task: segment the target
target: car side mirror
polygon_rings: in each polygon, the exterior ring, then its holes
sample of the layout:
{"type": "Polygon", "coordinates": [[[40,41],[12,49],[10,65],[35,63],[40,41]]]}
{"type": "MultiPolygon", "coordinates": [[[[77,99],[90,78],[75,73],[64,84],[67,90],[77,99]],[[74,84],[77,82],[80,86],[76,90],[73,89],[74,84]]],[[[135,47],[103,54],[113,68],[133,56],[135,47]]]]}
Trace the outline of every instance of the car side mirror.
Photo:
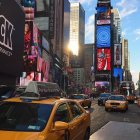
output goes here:
{"type": "Polygon", "coordinates": [[[60,121],[56,121],[55,123],[54,121],[54,126],[53,130],[56,131],[64,130],[68,129],[68,123],[60,121]]]}

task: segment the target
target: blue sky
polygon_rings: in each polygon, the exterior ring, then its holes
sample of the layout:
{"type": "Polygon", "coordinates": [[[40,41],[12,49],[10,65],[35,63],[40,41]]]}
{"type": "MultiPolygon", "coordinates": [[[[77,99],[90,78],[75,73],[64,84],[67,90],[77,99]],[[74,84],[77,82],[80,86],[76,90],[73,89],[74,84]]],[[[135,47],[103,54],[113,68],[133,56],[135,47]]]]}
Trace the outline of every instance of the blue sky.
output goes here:
{"type": "MultiPolygon", "coordinates": [[[[138,74],[140,71],[140,0],[111,0],[111,4],[113,7],[114,8],[118,8],[121,18],[121,24],[122,34],[126,40],[127,38],[128,40],[129,49],[130,55],[130,69],[133,76],[133,80],[134,82],[138,81],[138,74]]],[[[94,15],[96,11],[95,8],[97,4],[97,0],[70,0],[70,2],[80,2],[85,10],[86,20],[86,27],[85,42],[88,43],[94,43],[94,15]]]]}

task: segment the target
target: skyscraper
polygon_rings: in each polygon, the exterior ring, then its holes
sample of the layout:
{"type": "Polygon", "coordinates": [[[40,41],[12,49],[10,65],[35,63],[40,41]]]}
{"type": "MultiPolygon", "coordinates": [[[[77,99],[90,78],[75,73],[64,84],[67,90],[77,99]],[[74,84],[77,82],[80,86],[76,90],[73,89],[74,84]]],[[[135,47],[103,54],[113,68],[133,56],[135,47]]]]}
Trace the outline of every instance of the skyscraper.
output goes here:
{"type": "Polygon", "coordinates": [[[84,71],[84,63],[83,50],[85,39],[85,12],[83,8],[80,3],[76,2],[75,3],[71,3],[70,16],[70,39],[69,48],[71,52],[70,57],[70,64],[73,69],[74,77],[76,84],[84,84],[84,77],[83,79],[84,71]]]}
{"type": "Polygon", "coordinates": [[[70,47],[69,45],[70,49],[74,55],[80,55],[80,50],[83,45],[84,45],[85,35],[85,12],[83,8],[80,3],[71,3],[70,18],[70,47]]]}
{"type": "Polygon", "coordinates": [[[114,43],[120,43],[121,41],[121,30],[120,19],[120,15],[118,9],[114,8],[116,9],[113,9],[111,10],[113,14],[113,18],[114,30],[114,43]]]}

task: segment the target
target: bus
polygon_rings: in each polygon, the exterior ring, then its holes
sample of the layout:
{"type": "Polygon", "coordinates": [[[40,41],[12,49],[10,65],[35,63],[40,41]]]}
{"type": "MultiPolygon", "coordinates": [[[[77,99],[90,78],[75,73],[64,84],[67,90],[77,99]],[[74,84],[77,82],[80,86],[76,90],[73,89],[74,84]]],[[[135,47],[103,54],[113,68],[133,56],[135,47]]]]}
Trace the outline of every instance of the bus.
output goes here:
{"type": "Polygon", "coordinates": [[[134,103],[135,99],[136,99],[134,91],[135,91],[134,82],[132,81],[121,81],[120,84],[119,88],[121,96],[122,95],[124,95],[129,102],[134,103]]]}

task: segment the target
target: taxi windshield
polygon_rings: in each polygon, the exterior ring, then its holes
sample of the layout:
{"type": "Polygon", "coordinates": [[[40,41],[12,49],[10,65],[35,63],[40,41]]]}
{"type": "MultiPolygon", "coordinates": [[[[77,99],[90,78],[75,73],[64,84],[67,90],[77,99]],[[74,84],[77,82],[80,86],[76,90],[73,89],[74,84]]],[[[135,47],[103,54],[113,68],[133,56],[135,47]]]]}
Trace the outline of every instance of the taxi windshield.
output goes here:
{"type": "Polygon", "coordinates": [[[109,97],[111,95],[109,94],[100,94],[100,97],[109,97]]]}
{"type": "Polygon", "coordinates": [[[122,96],[112,96],[108,99],[111,100],[115,100],[124,101],[126,99],[122,96]]]}
{"type": "Polygon", "coordinates": [[[51,113],[53,106],[54,105],[46,104],[39,104],[31,103],[13,102],[1,102],[0,105],[0,130],[13,131],[30,131],[37,132],[42,131],[45,127],[47,123],[51,113]]]}
{"type": "Polygon", "coordinates": [[[74,99],[83,99],[83,95],[71,95],[71,97],[69,98],[74,99]]]}

